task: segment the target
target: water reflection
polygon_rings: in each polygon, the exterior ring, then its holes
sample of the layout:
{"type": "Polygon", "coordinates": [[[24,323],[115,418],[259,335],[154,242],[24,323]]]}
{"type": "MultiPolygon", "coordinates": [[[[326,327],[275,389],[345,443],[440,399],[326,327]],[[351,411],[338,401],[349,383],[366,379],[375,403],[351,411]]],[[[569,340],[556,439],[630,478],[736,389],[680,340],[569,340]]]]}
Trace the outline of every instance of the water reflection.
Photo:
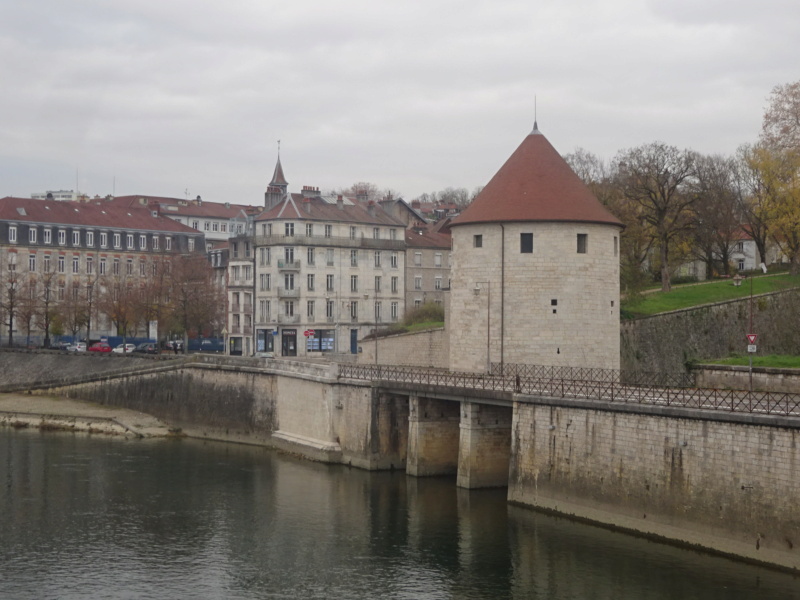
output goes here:
{"type": "Polygon", "coordinates": [[[400,473],[375,473],[302,461],[257,448],[190,441],[132,441],[61,434],[0,430],[0,540],[0,591],[9,598],[437,598],[633,599],[798,598],[799,582],[790,576],[665,546],[505,505],[504,490],[468,491],[456,489],[453,479],[415,479],[400,473]]]}

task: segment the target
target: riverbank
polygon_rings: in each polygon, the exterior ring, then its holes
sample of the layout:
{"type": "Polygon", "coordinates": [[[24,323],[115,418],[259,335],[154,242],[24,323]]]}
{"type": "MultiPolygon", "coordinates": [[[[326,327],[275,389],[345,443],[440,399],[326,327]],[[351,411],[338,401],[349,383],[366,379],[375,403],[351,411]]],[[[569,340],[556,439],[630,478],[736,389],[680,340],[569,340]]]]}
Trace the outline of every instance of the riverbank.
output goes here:
{"type": "Polygon", "coordinates": [[[76,431],[143,438],[148,437],[164,437],[177,434],[166,423],[150,415],[138,411],[115,407],[105,406],[83,401],[52,396],[36,396],[10,393],[0,395],[0,426],[19,428],[31,427],[46,430],[76,431]]]}

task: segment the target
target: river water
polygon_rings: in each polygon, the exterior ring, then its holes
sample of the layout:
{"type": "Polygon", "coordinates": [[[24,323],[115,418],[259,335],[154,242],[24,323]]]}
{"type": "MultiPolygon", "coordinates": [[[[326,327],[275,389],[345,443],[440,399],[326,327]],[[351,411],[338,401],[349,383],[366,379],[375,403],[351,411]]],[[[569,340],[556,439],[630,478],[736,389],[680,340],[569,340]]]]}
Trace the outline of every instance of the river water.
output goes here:
{"type": "Polygon", "coordinates": [[[255,599],[259,598],[346,599],[612,599],[616,600],[800,598],[800,578],[636,538],[506,505],[504,490],[468,491],[457,489],[453,478],[417,479],[398,473],[375,473],[302,461],[260,448],[186,440],[138,440],[0,428],[0,599],[255,599]]]}

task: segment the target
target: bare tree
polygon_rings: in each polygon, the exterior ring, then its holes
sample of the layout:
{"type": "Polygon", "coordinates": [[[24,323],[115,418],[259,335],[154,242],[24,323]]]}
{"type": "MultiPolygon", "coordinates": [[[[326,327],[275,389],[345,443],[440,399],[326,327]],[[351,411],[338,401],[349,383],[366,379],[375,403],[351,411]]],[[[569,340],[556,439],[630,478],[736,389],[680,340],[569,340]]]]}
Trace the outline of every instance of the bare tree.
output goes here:
{"type": "Polygon", "coordinates": [[[733,249],[741,234],[741,218],[738,208],[734,161],[730,158],[719,155],[697,157],[697,177],[696,186],[697,200],[694,205],[694,225],[693,229],[694,251],[698,258],[705,263],[707,280],[712,277],[718,263],[724,275],[730,275],[730,260],[733,249]]]}
{"type": "Polygon", "coordinates": [[[659,250],[662,291],[671,290],[671,272],[672,246],[690,229],[692,222],[692,208],[697,196],[690,187],[695,174],[695,156],[692,152],[657,142],[623,151],[615,159],[616,168],[619,172],[622,192],[628,200],[639,205],[641,218],[651,226],[653,239],[659,250]]]}
{"type": "Polygon", "coordinates": [[[762,122],[762,130],[760,138],[761,144],[774,150],[800,152],[800,81],[782,85],[778,85],[773,88],[769,100],[769,105],[765,112],[762,122]]]}
{"type": "Polygon", "coordinates": [[[13,346],[13,339],[15,320],[19,306],[20,278],[16,268],[15,258],[16,254],[9,254],[8,259],[7,267],[2,273],[2,288],[0,288],[0,307],[2,307],[5,318],[4,324],[7,328],[8,334],[8,347],[13,346]]]}
{"type": "Polygon", "coordinates": [[[174,328],[184,334],[184,348],[188,348],[189,331],[218,331],[224,320],[225,301],[222,293],[214,282],[212,268],[204,255],[185,255],[174,258],[172,265],[170,295],[171,315],[174,328]]]}
{"type": "Polygon", "coordinates": [[[37,319],[44,333],[44,347],[47,348],[51,347],[50,334],[53,319],[57,311],[54,284],[56,276],[54,272],[45,272],[41,277],[38,296],[37,319]]]}

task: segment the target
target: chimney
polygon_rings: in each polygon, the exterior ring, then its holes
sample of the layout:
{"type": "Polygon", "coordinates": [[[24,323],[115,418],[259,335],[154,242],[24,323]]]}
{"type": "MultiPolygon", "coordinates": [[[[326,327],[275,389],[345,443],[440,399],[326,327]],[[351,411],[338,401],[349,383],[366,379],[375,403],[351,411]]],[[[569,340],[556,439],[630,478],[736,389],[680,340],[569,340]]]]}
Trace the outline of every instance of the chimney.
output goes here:
{"type": "Polygon", "coordinates": [[[304,197],[303,200],[303,209],[310,214],[312,211],[312,205],[311,198],[309,197],[304,197]]]}
{"type": "Polygon", "coordinates": [[[368,197],[368,195],[367,190],[363,189],[360,189],[356,191],[356,198],[359,203],[366,202],[368,197]]]}
{"type": "Polygon", "coordinates": [[[202,206],[202,199],[200,195],[197,195],[196,200],[197,207],[198,206],[202,206]]]}
{"type": "Polygon", "coordinates": [[[304,198],[308,198],[313,197],[319,195],[319,189],[312,186],[303,186],[302,190],[302,194],[304,198]]]}
{"type": "Polygon", "coordinates": [[[421,204],[419,200],[412,200],[411,207],[415,209],[417,209],[421,208],[421,204]]]}
{"type": "Polygon", "coordinates": [[[343,210],[344,208],[343,197],[340,193],[337,198],[337,207],[339,210],[343,210]]]}
{"type": "Polygon", "coordinates": [[[371,216],[375,216],[376,210],[376,206],[374,201],[369,201],[367,208],[368,212],[371,216]]]}

